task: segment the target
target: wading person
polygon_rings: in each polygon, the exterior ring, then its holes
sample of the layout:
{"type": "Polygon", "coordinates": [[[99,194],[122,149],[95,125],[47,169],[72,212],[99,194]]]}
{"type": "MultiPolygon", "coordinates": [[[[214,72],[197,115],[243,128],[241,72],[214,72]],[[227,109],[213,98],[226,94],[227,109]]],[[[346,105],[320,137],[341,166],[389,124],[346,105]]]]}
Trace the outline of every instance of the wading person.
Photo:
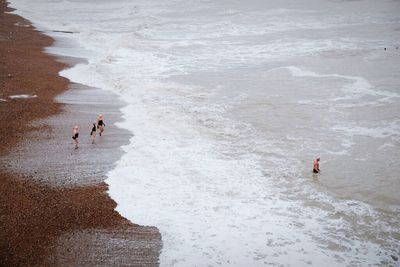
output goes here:
{"type": "Polygon", "coordinates": [[[320,173],[319,163],[320,159],[320,157],[317,157],[313,162],[313,173],[320,173]]]}
{"type": "Polygon", "coordinates": [[[93,122],[93,126],[90,134],[92,140],[92,144],[94,144],[96,139],[96,122],[93,122]]]}
{"type": "Polygon", "coordinates": [[[76,127],[73,127],[73,134],[72,139],[73,139],[75,144],[75,148],[77,149],[79,145],[79,138],[78,140],[79,134],[79,130],[78,126],[74,126],[76,127]]]}
{"type": "Polygon", "coordinates": [[[99,129],[99,133],[101,137],[103,132],[104,132],[105,122],[104,124],[104,119],[102,114],[101,113],[98,117],[97,122],[97,128],[99,129]]]}

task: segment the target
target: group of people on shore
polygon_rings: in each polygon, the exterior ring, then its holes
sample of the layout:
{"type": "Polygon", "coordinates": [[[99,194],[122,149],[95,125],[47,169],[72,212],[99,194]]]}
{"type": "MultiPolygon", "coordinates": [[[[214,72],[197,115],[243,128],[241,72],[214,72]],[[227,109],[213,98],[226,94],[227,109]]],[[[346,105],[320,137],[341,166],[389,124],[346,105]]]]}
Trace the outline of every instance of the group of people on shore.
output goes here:
{"type": "MultiPolygon", "coordinates": [[[[96,139],[97,129],[99,130],[99,135],[102,136],[105,126],[104,119],[102,114],[99,114],[97,121],[93,122],[92,128],[90,134],[92,140],[92,144],[95,144],[96,139]]],[[[74,142],[76,150],[79,146],[79,128],[77,125],[73,127],[73,133],[72,138],[74,142]]]]}

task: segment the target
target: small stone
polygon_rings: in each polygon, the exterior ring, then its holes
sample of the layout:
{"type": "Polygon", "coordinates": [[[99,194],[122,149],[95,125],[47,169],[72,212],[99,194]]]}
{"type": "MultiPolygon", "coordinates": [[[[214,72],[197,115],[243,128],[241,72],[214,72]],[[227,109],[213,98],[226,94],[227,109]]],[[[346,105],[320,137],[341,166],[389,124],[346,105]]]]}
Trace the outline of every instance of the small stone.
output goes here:
{"type": "Polygon", "coordinates": [[[14,76],[12,74],[8,74],[7,77],[12,78],[14,76]]]}

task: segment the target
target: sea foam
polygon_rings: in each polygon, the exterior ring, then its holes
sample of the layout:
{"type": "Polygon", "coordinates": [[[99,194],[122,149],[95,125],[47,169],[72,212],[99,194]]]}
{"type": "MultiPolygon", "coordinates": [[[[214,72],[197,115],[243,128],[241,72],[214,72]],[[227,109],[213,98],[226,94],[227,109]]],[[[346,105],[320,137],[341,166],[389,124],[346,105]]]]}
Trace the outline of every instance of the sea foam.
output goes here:
{"type": "MultiPolygon", "coordinates": [[[[376,42],[359,38],[330,37],[320,30],[335,29],[339,31],[346,27],[365,26],[371,17],[382,23],[393,22],[393,17],[375,15],[355,17],[346,15],[344,5],[356,5],[360,3],[323,3],[321,10],[307,2],[287,8],[268,1],[253,1],[255,6],[235,6],[209,1],[196,1],[196,6],[174,1],[72,1],[32,3],[26,0],[13,0],[11,5],[17,8],[16,12],[32,20],[38,27],[59,40],[58,46],[48,49],[51,53],[85,58],[86,62],[62,71],[61,75],[75,82],[112,91],[128,104],[122,109],[124,121],[116,125],[134,133],[130,143],[122,148],[125,154],[108,174],[109,194],[117,203],[117,211],[134,223],[156,226],[161,232],[164,245],[160,258],[161,266],[266,266],[356,266],[390,264],[389,254],[394,254],[398,241],[395,234],[399,227],[397,210],[387,213],[361,201],[340,199],[317,183],[308,170],[310,155],[305,156],[298,152],[318,148],[332,158],[350,154],[355,143],[351,137],[360,133],[368,133],[371,138],[397,135],[398,124],[391,124],[389,135],[376,127],[350,127],[341,115],[347,100],[357,102],[367,96],[396,101],[398,94],[375,88],[368,79],[361,76],[342,74],[321,74],[293,62],[311,58],[327,51],[349,51],[376,48],[376,42]],[[290,121],[284,121],[298,105],[306,108],[318,102],[311,98],[282,102],[281,107],[292,105],[281,113],[270,112],[267,116],[282,118],[284,124],[274,128],[267,124],[265,128],[236,118],[232,113],[245,106],[251,115],[268,105],[243,105],[254,98],[287,100],[281,96],[281,84],[295,77],[306,80],[334,78],[342,82],[334,97],[324,99],[317,108],[325,108],[334,119],[342,119],[337,124],[321,119],[327,126],[319,137],[313,130],[300,135],[296,124],[287,132],[278,132],[285,126],[292,126],[290,121]],[[273,92],[261,96],[255,85],[262,75],[245,76],[245,70],[256,71],[259,67],[275,74],[277,69],[289,72],[292,77],[283,76],[273,92]],[[324,142],[335,138],[339,132],[339,148],[328,147],[324,142]],[[230,77],[234,82],[224,81],[223,85],[211,83],[219,75],[230,77]],[[325,5],[331,5],[345,14],[323,12],[325,5]],[[235,95],[235,82],[244,81],[246,85],[235,95]],[[231,76],[226,75],[230,71],[238,71],[231,76]],[[192,78],[202,74],[207,78],[192,78]]],[[[310,119],[304,119],[301,124],[308,125],[310,119]]],[[[291,92],[289,96],[296,96],[298,92],[291,92]]]]}

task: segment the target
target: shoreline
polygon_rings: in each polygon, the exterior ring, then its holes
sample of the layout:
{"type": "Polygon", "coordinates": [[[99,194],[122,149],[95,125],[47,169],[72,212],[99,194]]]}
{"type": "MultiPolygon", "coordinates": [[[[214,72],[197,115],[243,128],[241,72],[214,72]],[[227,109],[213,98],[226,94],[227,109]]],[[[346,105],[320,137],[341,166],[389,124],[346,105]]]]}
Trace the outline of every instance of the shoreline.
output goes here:
{"type": "MultiPolygon", "coordinates": [[[[104,140],[94,148],[87,144],[89,137],[85,126],[91,124],[93,115],[91,109],[106,108],[100,100],[109,99],[109,94],[93,88],[82,88],[57,74],[68,65],[60,62],[60,58],[44,53],[44,48],[50,46],[54,40],[33,28],[28,21],[17,15],[4,13],[11,10],[5,1],[0,0],[0,53],[1,57],[0,76],[1,99],[5,99],[0,104],[0,118],[8,124],[0,130],[3,137],[0,142],[2,171],[0,173],[1,227],[0,242],[0,265],[11,266],[66,266],[70,265],[89,266],[129,265],[134,266],[158,266],[159,256],[162,245],[161,236],[157,228],[139,226],[131,223],[115,211],[116,204],[107,193],[108,186],[104,182],[106,172],[113,166],[122,152],[119,148],[122,142],[127,142],[127,134],[108,123],[104,140]],[[71,126],[77,122],[82,124],[80,138],[83,146],[75,152],[70,138],[71,126]],[[37,97],[13,99],[9,96],[25,94],[37,97]],[[81,165],[77,167],[72,159],[76,159],[81,165]],[[106,156],[93,158],[93,153],[106,156]],[[107,140],[107,133],[114,138],[107,140]],[[98,165],[103,167],[99,169],[92,167],[98,165]]],[[[120,119],[118,104],[106,106],[109,122],[120,119]]]]}

